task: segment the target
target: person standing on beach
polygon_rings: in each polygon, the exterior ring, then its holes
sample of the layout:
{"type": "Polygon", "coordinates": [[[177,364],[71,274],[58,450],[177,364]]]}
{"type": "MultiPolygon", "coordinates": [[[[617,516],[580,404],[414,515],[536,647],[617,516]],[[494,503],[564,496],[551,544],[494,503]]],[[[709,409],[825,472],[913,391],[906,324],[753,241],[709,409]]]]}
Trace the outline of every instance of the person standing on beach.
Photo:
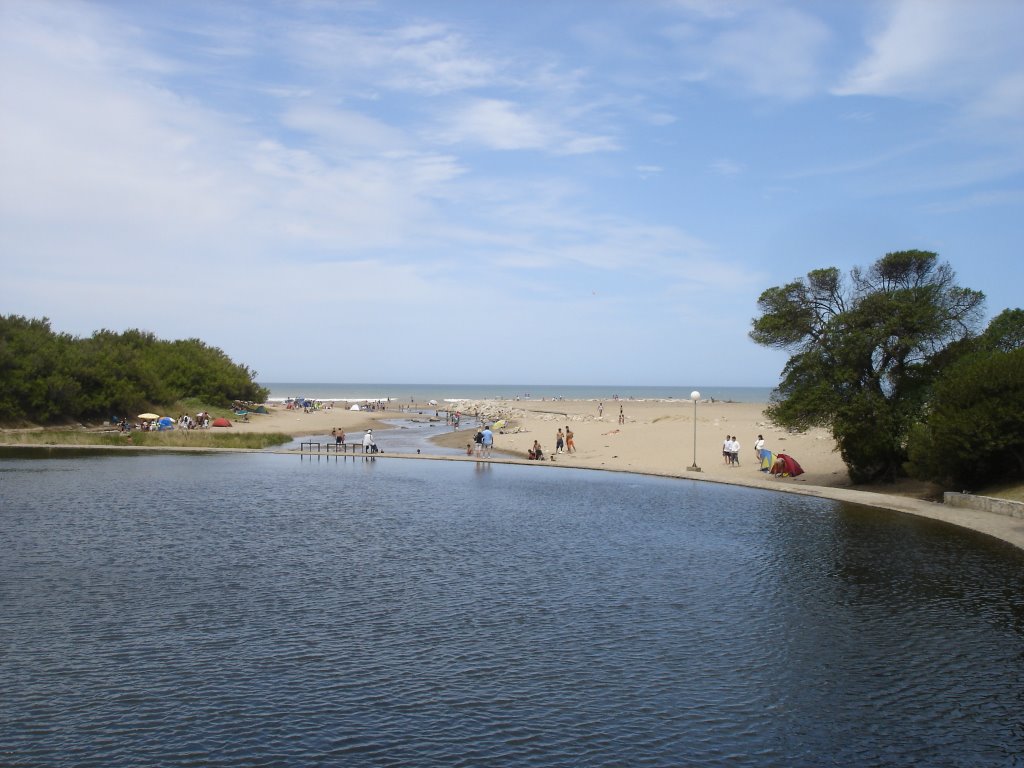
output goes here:
{"type": "Polygon", "coordinates": [[[493,434],[489,426],[485,426],[482,432],[482,446],[483,456],[486,458],[490,458],[493,444],[493,434]]]}
{"type": "Polygon", "coordinates": [[[620,403],[620,409],[619,413],[618,422],[620,425],[624,425],[624,416],[623,407],[620,403]]]}
{"type": "Polygon", "coordinates": [[[764,448],[765,443],[763,435],[759,434],[754,446],[755,455],[759,463],[762,458],[762,452],[764,448]]]}
{"type": "Polygon", "coordinates": [[[723,442],[722,454],[723,456],[723,463],[728,466],[731,462],[731,436],[728,434],[723,442]]]}
{"type": "Polygon", "coordinates": [[[562,453],[564,446],[564,435],[562,429],[558,428],[556,435],[556,440],[555,442],[556,446],[555,453],[562,453]]]}
{"type": "Polygon", "coordinates": [[[568,424],[566,427],[566,453],[575,453],[574,438],[574,433],[570,429],[568,424]]]}
{"type": "Polygon", "coordinates": [[[603,402],[599,401],[598,408],[598,414],[599,418],[603,418],[603,402]]]}
{"type": "Polygon", "coordinates": [[[740,466],[739,455],[741,449],[741,445],[736,435],[732,437],[732,442],[731,463],[735,466],[740,466]]]}

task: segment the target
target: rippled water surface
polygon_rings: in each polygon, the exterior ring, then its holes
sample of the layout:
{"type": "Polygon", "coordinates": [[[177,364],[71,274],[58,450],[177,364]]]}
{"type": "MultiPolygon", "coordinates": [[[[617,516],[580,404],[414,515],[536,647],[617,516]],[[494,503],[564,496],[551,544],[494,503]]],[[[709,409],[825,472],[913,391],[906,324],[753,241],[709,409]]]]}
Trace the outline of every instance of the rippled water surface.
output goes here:
{"type": "Polygon", "coordinates": [[[1024,765],[1024,558],[1017,549],[940,524],[826,501],[690,482],[549,468],[399,460],[316,460],[264,455],[148,455],[37,460],[0,459],[0,764],[120,766],[483,766],[727,766],[1024,765]]]}

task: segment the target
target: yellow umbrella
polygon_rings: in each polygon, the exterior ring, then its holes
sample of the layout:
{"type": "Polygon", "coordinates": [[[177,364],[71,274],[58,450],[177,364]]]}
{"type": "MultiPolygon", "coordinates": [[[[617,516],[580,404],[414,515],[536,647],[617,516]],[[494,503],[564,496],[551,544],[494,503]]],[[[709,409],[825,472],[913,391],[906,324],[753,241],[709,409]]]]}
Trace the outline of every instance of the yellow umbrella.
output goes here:
{"type": "Polygon", "coordinates": [[[499,429],[503,428],[506,424],[507,423],[505,419],[502,419],[494,423],[493,428],[495,429],[499,429]]]}
{"type": "Polygon", "coordinates": [[[159,414],[149,413],[138,414],[138,419],[150,420],[159,418],[159,414]]]}

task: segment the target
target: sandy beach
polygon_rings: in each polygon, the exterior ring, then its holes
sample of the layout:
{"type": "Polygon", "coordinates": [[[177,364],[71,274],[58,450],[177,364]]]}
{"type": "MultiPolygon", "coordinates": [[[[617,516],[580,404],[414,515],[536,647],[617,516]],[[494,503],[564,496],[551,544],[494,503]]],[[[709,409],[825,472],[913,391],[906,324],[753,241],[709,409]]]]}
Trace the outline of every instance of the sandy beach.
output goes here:
{"type": "MultiPolygon", "coordinates": [[[[621,470],[663,475],[694,474],[686,469],[694,462],[694,404],[687,401],[627,400],[603,402],[603,414],[599,414],[599,402],[587,400],[531,401],[471,401],[461,404],[462,420],[459,432],[444,426],[445,411],[424,404],[378,411],[351,411],[341,407],[307,413],[276,406],[269,415],[252,415],[248,423],[235,421],[233,429],[240,431],[279,431],[294,435],[328,434],[333,429],[344,429],[351,439],[359,438],[367,427],[380,432],[382,445],[386,445],[386,427],[380,420],[400,418],[440,418],[438,443],[450,447],[461,448],[471,441],[481,419],[491,423],[504,418],[508,424],[495,435],[495,455],[525,459],[528,449],[537,439],[548,457],[554,452],[557,429],[572,428],[577,452],[554,455],[556,463],[585,468],[621,470]],[[624,423],[619,423],[620,407],[624,423]]],[[[697,404],[696,459],[704,479],[732,480],[744,477],[761,478],[753,446],[759,434],[764,436],[767,448],[795,456],[806,473],[793,481],[808,485],[849,486],[848,478],[831,436],[822,429],[794,435],[772,426],[763,416],[764,404],[720,402],[701,402],[697,404]],[[722,444],[727,435],[736,435],[742,447],[739,467],[727,466],[722,459],[722,444]]]]}
{"type": "Polygon", "coordinates": [[[536,401],[490,400],[462,402],[460,430],[445,426],[445,411],[426,404],[396,404],[383,411],[352,411],[343,406],[306,413],[274,405],[268,415],[252,415],[248,423],[235,421],[232,431],[282,432],[293,435],[329,435],[332,429],[344,429],[350,442],[358,442],[366,428],[373,428],[382,449],[387,453],[387,419],[438,419],[436,443],[449,448],[466,448],[482,420],[492,424],[504,418],[507,424],[495,433],[494,460],[526,461],[527,451],[536,439],[545,451],[545,464],[678,477],[748,486],[824,497],[928,517],[982,532],[1024,548],[1024,520],[1001,515],[948,507],[938,502],[938,489],[914,482],[892,487],[853,487],[830,434],[821,428],[795,434],[772,425],[764,415],[765,404],[700,401],[696,408],[696,458],[694,454],[694,404],[686,400],[556,400],[536,401]],[[795,478],[775,478],[759,471],[753,445],[762,434],[767,448],[794,456],[806,472],[795,478]],[[741,445],[739,467],[725,464],[721,447],[727,435],[736,435],[741,445]],[[576,452],[554,454],[557,429],[573,431],[576,452]],[[689,470],[695,459],[700,472],[689,470]]]}

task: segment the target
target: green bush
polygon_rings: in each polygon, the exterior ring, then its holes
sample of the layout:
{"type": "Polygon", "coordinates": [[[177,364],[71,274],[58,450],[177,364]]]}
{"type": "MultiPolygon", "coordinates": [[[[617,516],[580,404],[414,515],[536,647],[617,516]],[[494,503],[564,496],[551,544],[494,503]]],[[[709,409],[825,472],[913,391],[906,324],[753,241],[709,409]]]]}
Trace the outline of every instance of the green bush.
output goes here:
{"type": "Polygon", "coordinates": [[[263,402],[269,392],[254,382],[255,372],[232,361],[224,352],[197,339],[171,342],[157,339],[153,334],[135,329],[119,333],[103,329],[84,339],[52,332],[48,319],[36,320],[13,315],[0,317],[0,424],[31,422],[46,424],[72,419],[87,419],[129,415],[169,405],[188,396],[225,407],[235,400],[263,402]]]}
{"type": "Polygon", "coordinates": [[[982,351],[967,356],[950,367],[935,384],[926,422],[918,424],[910,434],[908,471],[916,477],[936,481],[948,486],[972,489],[998,482],[1024,478],[1024,348],[1016,348],[1008,352],[982,351]]]}

